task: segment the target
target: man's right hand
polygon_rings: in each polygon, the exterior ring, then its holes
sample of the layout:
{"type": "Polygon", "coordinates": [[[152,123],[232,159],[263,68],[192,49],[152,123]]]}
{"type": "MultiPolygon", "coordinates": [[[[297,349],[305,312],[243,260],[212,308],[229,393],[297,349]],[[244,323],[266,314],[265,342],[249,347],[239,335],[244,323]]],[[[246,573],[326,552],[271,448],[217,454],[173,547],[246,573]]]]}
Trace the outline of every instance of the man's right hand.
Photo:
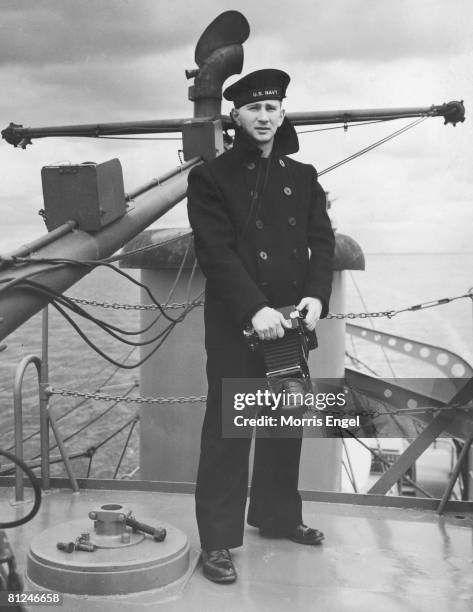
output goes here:
{"type": "Polygon", "coordinates": [[[272,308],[266,306],[261,309],[252,317],[251,322],[254,329],[261,340],[274,340],[279,337],[281,339],[284,335],[284,328],[291,329],[292,327],[291,322],[286,320],[280,312],[272,308]]]}

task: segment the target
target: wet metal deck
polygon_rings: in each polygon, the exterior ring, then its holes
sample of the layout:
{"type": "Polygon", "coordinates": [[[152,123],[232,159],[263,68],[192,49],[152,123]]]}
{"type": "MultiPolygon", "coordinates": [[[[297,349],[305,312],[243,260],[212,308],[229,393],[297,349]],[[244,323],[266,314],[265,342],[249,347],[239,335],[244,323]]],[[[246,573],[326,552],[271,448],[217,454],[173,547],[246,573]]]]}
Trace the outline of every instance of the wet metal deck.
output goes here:
{"type": "MultiPolygon", "coordinates": [[[[247,527],[244,547],[233,551],[239,578],[234,585],[216,585],[202,578],[200,566],[179,582],[159,592],[107,598],[65,596],[63,608],[35,606],[34,610],[62,609],[66,612],[135,612],[140,610],[193,611],[270,611],[365,612],[370,609],[385,612],[470,612],[473,608],[473,568],[472,515],[439,517],[432,511],[304,501],[304,516],[307,523],[325,531],[326,542],[320,547],[303,546],[284,540],[262,539],[254,528],[247,527]]],[[[57,523],[84,517],[90,509],[107,502],[119,502],[133,509],[135,516],[156,516],[156,523],[162,520],[173,524],[187,533],[193,550],[191,571],[195,567],[198,555],[198,540],[194,517],[194,501],[192,495],[170,493],[86,490],[78,494],[58,490],[43,496],[41,511],[29,524],[6,532],[21,570],[25,568],[28,543],[37,532],[57,523]]],[[[5,522],[23,514],[24,508],[12,508],[13,489],[0,488],[0,515],[5,522]]]]}

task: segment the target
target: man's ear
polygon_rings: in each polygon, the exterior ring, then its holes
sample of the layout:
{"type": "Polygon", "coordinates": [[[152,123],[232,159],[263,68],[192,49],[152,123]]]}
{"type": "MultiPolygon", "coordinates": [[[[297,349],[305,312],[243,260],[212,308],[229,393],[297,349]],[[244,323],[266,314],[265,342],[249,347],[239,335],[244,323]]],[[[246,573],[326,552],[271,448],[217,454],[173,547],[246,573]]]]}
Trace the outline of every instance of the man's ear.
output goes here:
{"type": "Polygon", "coordinates": [[[234,122],[235,122],[237,126],[241,126],[241,124],[239,118],[239,114],[238,109],[234,108],[231,111],[232,118],[234,122]]]}
{"type": "Polygon", "coordinates": [[[284,108],[281,108],[280,111],[280,118],[278,123],[278,127],[282,125],[285,116],[285,112],[286,112],[284,108]]]}

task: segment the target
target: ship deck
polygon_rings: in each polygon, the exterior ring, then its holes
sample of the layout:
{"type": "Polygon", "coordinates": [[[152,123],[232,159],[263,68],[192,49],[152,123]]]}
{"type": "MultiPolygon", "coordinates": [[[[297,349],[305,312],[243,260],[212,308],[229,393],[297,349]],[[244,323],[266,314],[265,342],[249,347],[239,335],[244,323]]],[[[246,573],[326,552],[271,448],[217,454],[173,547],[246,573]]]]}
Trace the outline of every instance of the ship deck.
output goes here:
{"type": "MultiPolygon", "coordinates": [[[[133,508],[135,516],[155,516],[156,520],[171,523],[188,534],[191,547],[191,569],[185,577],[163,589],[130,595],[100,597],[64,595],[63,611],[72,612],[163,610],[170,612],[191,611],[248,611],[311,610],[337,612],[356,612],[371,609],[385,612],[470,611],[473,607],[473,581],[472,576],[473,542],[472,538],[473,514],[455,512],[442,516],[423,508],[372,506],[363,504],[304,501],[304,516],[307,523],[324,531],[326,539],[322,546],[302,546],[287,540],[261,538],[257,530],[247,526],[244,546],[233,552],[238,574],[237,583],[217,586],[204,578],[199,567],[199,547],[194,515],[194,502],[192,494],[146,491],[86,489],[74,494],[67,490],[57,489],[43,495],[42,507],[36,517],[25,525],[6,531],[20,570],[24,573],[29,543],[38,532],[59,523],[84,517],[90,509],[108,502],[118,502],[133,508]]],[[[13,488],[0,488],[0,513],[3,521],[24,515],[26,507],[13,505],[13,488]]],[[[52,609],[44,606],[34,606],[35,610],[52,609]]]]}

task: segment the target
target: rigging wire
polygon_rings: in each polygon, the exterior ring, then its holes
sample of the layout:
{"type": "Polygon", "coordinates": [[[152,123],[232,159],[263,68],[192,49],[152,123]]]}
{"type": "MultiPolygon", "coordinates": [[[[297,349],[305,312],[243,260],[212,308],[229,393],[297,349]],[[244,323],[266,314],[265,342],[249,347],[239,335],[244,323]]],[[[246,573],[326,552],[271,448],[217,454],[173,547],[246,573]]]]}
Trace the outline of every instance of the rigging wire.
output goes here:
{"type": "Polygon", "coordinates": [[[350,359],[355,366],[356,367],[360,366],[360,365],[369,371],[370,373],[379,378],[381,376],[377,372],[356,356],[352,354],[348,351],[345,351],[345,355],[350,359]]]}
{"type": "MultiPolygon", "coordinates": [[[[170,289],[167,297],[163,305],[164,309],[167,307],[176,289],[184,268],[185,263],[190,250],[191,241],[188,241],[187,246],[182,258],[179,269],[174,280],[173,284],[170,289]]],[[[189,298],[185,301],[189,302],[189,298]]],[[[196,258],[194,263],[197,261],[196,258]]]]}
{"type": "MultiPolygon", "coordinates": [[[[378,453],[373,449],[363,442],[363,440],[359,438],[355,435],[348,429],[344,430],[340,430],[342,436],[349,435],[370,452],[372,456],[379,460],[381,464],[385,466],[388,470],[392,465],[383,457],[382,452],[378,453]]],[[[434,498],[434,495],[433,495],[427,491],[416,482],[414,481],[405,474],[402,477],[407,483],[415,488],[419,491],[426,497],[430,498],[434,498]]]]}
{"type": "Polygon", "coordinates": [[[139,418],[136,414],[134,416],[122,425],[103,440],[93,447],[94,449],[94,453],[116,436],[120,433],[135,420],[139,418]]]}
{"type": "MultiPolygon", "coordinates": [[[[66,418],[82,406],[88,401],[88,398],[84,398],[72,406],[61,415],[56,418],[56,423],[66,418]]],[[[95,387],[94,393],[98,393],[107,383],[111,381],[116,374],[120,369],[119,367],[115,367],[110,375],[97,387],[95,387]]],[[[39,434],[40,430],[38,429],[33,432],[22,439],[23,444],[39,434]]],[[[136,350],[137,346],[133,348],[122,357],[125,363],[136,350]]],[[[110,365],[106,364],[100,371],[99,373],[103,372],[110,365]]],[[[14,444],[7,448],[8,451],[14,449],[14,444]]],[[[6,435],[13,435],[13,431],[9,431],[6,435]]],[[[55,443],[49,450],[51,450],[57,446],[55,443]]],[[[38,458],[35,455],[31,460],[38,458]]],[[[127,395],[128,391],[123,395],[127,395]]]]}
{"type": "Polygon", "coordinates": [[[123,460],[126,452],[128,448],[130,441],[132,435],[136,425],[139,421],[139,417],[135,416],[134,420],[132,421],[131,426],[126,439],[119,459],[116,466],[112,479],[116,479],[123,460]]]}
{"type": "Polygon", "coordinates": [[[427,119],[429,117],[421,117],[393,133],[371,144],[357,152],[322,170],[318,174],[319,177],[338,168],[339,167],[353,160],[396,137],[408,130],[411,129],[427,119]]]}
{"type": "MultiPolygon", "coordinates": [[[[182,137],[148,137],[130,136],[108,135],[90,135],[78,136],[80,137],[96,139],[110,139],[146,141],[173,141],[182,140],[182,137]]],[[[394,118],[380,119],[367,122],[352,123],[324,128],[298,131],[297,133],[300,134],[339,129],[345,129],[355,127],[370,125],[376,123],[380,123],[395,120],[399,118],[395,117],[394,118]]]]}
{"type": "MultiPolygon", "coordinates": [[[[359,298],[365,310],[368,311],[367,305],[365,301],[361,291],[355,279],[353,272],[350,269],[350,277],[355,288],[359,298]]],[[[393,368],[390,360],[385,350],[384,346],[380,345],[381,350],[390,370],[394,380],[397,380],[396,375],[393,368]]],[[[371,318],[370,317],[369,322],[373,330],[376,331],[376,328],[371,318]]]]}
{"type": "Polygon", "coordinates": [[[349,480],[351,485],[354,492],[357,492],[356,486],[354,481],[353,479],[353,475],[351,474],[350,473],[344,460],[342,459],[341,465],[345,472],[349,480]]]}
{"type": "Polygon", "coordinates": [[[133,255],[167,245],[173,243],[192,234],[191,230],[188,233],[182,234],[166,240],[162,242],[152,244],[137,248],[131,251],[125,252],[120,253],[102,260],[101,261],[108,263],[112,263],[133,255]]]}
{"type": "MultiPolygon", "coordinates": [[[[99,443],[90,447],[84,451],[77,452],[68,456],[69,460],[87,457],[92,459],[98,449],[99,449],[124,430],[129,425],[135,421],[135,425],[139,418],[136,414],[99,443]]],[[[10,467],[0,472],[0,476],[8,476],[14,471],[14,467],[10,467]]],[[[65,461],[61,456],[49,459],[49,463],[60,463],[65,461]]],[[[28,465],[25,462],[24,466],[30,470],[41,466],[41,462],[28,465]]],[[[15,463],[14,458],[11,454],[0,450],[0,455],[3,454],[9,458],[15,463]]],[[[22,524],[31,518],[29,514],[27,518],[21,519],[22,522],[10,526],[17,526],[17,524],[22,524]]],[[[39,457],[39,454],[31,459],[31,461],[39,457]]],[[[91,462],[89,462],[89,469],[87,476],[89,475],[91,462]]],[[[0,528],[3,526],[0,522],[0,528]]],[[[33,477],[35,477],[34,473],[32,472],[33,477]]]]}
{"type": "MultiPolygon", "coordinates": [[[[117,401],[113,403],[101,413],[93,417],[88,421],[81,425],[81,426],[78,430],[74,430],[70,435],[64,437],[62,441],[66,442],[70,440],[108,414],[112,409],[116,407],[120,402],[117,401]]],[[[127,397],[129,394],[137,385],[133,384],[124,392],[123,396],[127,397]]],[[[49,450],[53,450],[58,444],[54,444],[49,450]]],[[[31,459],[37,458],[36,456],[31,459]]]]}
{"type": "Polygon", "coordinates": [[[192,287],[192,285],[196,270],[197,266],[197,259],[195,258],[187,284],[186,293],[186,302],[189,303],[190,299],[190,295],[192,287]]]}
{"type": "Polygon", "coordinates": [[[103,135],[105,136],[97,135],[92,135],[88,136],[81,136],[86,138],[105,139],[111,139],[128,140],[135,141],[133,140],[148,141],[177,141],[177,140],[181,141],[183,137],[143,137],[121,136],[103,135]]]}
{"type": "MultiPolygon", "coordinates": [[[[67,442],[72,439],[83,431],[106,415],[121,402],[117,401],[113,403],[101,413],[93,417],[88,421],[82,424],[79,429],[75,430],[70,434],[62,439],[63,443],[67,442]]],[[[128,388],[122,396],[127,397],[132,390],[137,386],[133,385],[128,388]]],[[[50,452],[54,450],[58,446],[56,442],[47,450],[50,452]]],[[[39,458],[41,454],[36,454],[30,458],[30,461],[33,461],[39,458]]],[[[84,399],[87,401],[87,398],[84,399]]]]}
{"type": "Polygon", "coordinates": [[[358,489],[357,487],[356,480],[352,464],[349,453],[349,450],[346,443],[346,439],[342,436],[342,443],[346,458],[347,458],[348,467],[342,459],[342,463],[345,469],[347,475],[351,483],[353,489],[355,493],[358,493],[358,489]]]}
{"type": "MultiPolygon", "coordinates": [[[[82,451],[69,455],[68,458],[69,460],[73,460],[81,458],[88,456],[87,451],[82,451]]],[[[49,463],[52,464],[63,463],[64,461],[63,457],[59,456],[56,456],[49,458],[49,463]]],[[[14,468],[8,466],[8,468],[0,472],[1,477],[12,475],[14,468]]],[[[35,469],[41,467],[41,460],[40,462],[28,464],[29,469],[35,469]]]]}
{"type": "Polygon", "coordinates": [[[97,451],[120,433],[130,425],[132,425],[131,431],[136,423],[139,419],[138,415],[135,414],[134,416],[98,444],[88,449],[89,458],[90,456],[86,478],[89,478],[90,473],[93,459],[97,451]]]}
{"type": "Polygon", "coordinates": [[[318,128],[314,129],[297,131],[297,134],[316,133],[314,132],[328,131],[333,130],[342,129],[346,132],[349,128],[370,125],[380,123],[384,123],[389,121],[393,121],[399,119],[395,116],[394,118],[380,119],[367,122],[354,123],[339,125],[323,128],[318,128]]]}

